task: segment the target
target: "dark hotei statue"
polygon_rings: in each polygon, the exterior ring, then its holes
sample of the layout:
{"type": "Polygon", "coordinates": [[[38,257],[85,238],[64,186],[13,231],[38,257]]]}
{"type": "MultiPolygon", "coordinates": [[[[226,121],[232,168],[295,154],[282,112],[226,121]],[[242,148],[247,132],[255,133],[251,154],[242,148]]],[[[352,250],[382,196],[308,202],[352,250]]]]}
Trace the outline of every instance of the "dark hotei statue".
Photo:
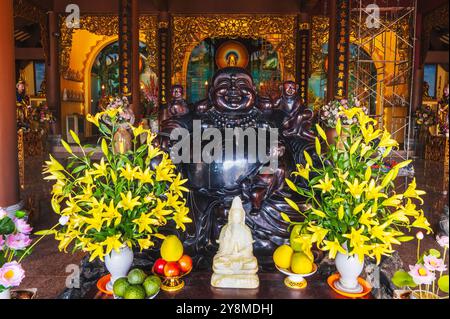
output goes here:
{"type": "Polygon", "coordinates": [[[189,108],[186,102],[183,97],[183,95],[184,91],[182,86],[180,85],[174,85],[172,88],[172,97],[169,106],[168,110],[170,116],[181,116],[186,114],[189,113],[189,108]]]}
{"type": "Polygon", "coordinates": [[[288,240],[287,224],[281,219],[280,212],[285,212],[294,220],[298,220],[300,215],[292,210],[285,201],[284,196],[300,202],[302,198],[296,198],[285,184],[285,179],[295,168],[296,161],[303,161],[303,149],[313,149],[313,135],[308,130],[311,125],[310,111],[296,104],[292,108],[292,112],[287,112],[286,107],[291,102],[287,100],[280,100],[281,109],[262,107],[262,112],[258,104],[261,100],[257,95],[251,75],[244,68],[228,67],[217,71],[212,80],[207,101],[202,101],[200,110],[168,119],[162,123],[161,134],[161,145],[173,154],[177,140],[170,140],[169,136],[176,129],[185,129],[182,138],[190,134],[192,146],[189,153],[190,161],[178,165],[183,177],[188,179],[188,186],[191,191],[189,201],[193,223],[189,225],[185,234],[184,243],[188,254],[192,256],[199,267],[210,267],[214,255],[217,251],[217,242],[222,227],[227,221],[228,210],[234,197],[240,196],[247,212],[246,223],[251,229],[253,234],[255,255],[263,268],[269,268],[273,265],[272,256],[274,249],[288,240]],[[222,153],[224,161],[195,161],[195,157],[208,149],[209,140],[199,142],[195,136],[197,131],[205,132],[210,128],[218,128],[224,138],[230,129],[254,130],[257,136],[258,146],[263,145],[267,158],[251,160],[250,144],[254,142],[249,138],[241,140],[240,145],[236,136],[231,140],[234,145],[232,157],[227,157],[226,150],[227,140],[217,144],[213,152],[222,153]],[[275,143],[270,143],[267,132],[271,129],[279,133],[275,143]],[[278,165],[272,168],[267,159],[277,159],[278,165]],[[194,143],[201,143],[200,149],[195,149],[194,143]],[[294,129],[294,125],[299,123],[300,127],[294,129]],[[288,121],[293,126],[285,126],[288,121]]]}

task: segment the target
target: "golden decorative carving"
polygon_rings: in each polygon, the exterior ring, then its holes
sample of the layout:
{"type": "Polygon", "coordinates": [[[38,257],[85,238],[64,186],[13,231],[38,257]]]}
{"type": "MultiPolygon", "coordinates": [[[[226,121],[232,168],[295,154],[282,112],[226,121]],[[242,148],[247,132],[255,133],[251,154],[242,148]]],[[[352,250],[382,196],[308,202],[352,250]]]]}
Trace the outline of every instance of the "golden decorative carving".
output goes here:
{"type": "Polygon", "coordinates": [[[325,16],[313,16],[312,19],[311,45],[311,58],[310,62],[311,68],[311,73],[319,73],[323,71],[324,61],[324,56],[322,50],[323,46],[328,43],[329,33],[329,18],[325,16]]]}
{"type": "Polygon", "coordinates": [[[144,16],[139,16],[139,23],[140,33],[144,34],[148,53],[148,62],[152,70],[158,74],[158,41],[157,36],[158,24],[158,20],[156,15],[148,15],[144,16]]]}
{"type": "MultiPolygon", "coordinates": [[[[114,36],[118,35],[119,29],[119,25],[118,16],[104,15],[90,15],[80,17],[80,29],[85,30],[97,35],[110,36],[114,36]]],[[[140,32],[145,35],[145,39],[149,54],[149,62],[152,69],[157,70],[157,51],[157,17],[153,15],[139,16],[140,32]]],[[[72,46],[72,38],[74,30],[67,27],[65,22],[64,15],[62,15],[60,21],[61,38],[60,39],[61,51],[60,60],[61,72],[65,73],[70,64],[70,57],[72,46]]]]}
{"type": "Polygon", "coordinates": [[[158,23],[158,27],[159,29],[166,28],[166,30],[169,26],[169,22],[165,21],[161,21],[158,23]]]}
{"type": "Polygon", "coordinates": [[[422,47],[422,61],[424,61],[429,45],[430,38],[433,27],[437,26],[444,27],[448,27],[449,25],[448,19],[449,15],[449,4],[447,1],[443,6],[437,8],[423,18],[422,47]]]}
{"type": "Polygon", "coordinates": [[[295,61],[296,45],[295,40],[296,16],[279,16],[257,15],[248,16],[246,15],[231,15],[227,16],[219,15],[208,15],[206,16],[174,16],[172,26],[173,26],[172,49],[172,74],[175,81],[185,84],[186,79],[187,62],[191,51],[198,43],[207,38],[216,38],[220,37],[233,38],[253,38],[251,39],[263,38],[269,41],[276,49],[279,53],[282,69],[282,74],[285,79],[295,77],[295,61]]]}
{"type": "MultiPolygon", "coordinates": [[[[84,16],[80,17],[80,30],[86,30],[97,35],[111,36],[118,35],[118,16],[109,16],[105,15],[101,16],[93,15],[91,16],[84,16]]],[[[72,46],[72,39],[73,33],[75,29],[67,27],[66,22],[62,14],[60,21],[61,38],[60,39],[61,52],[60,59],[60,69],[62,73],[66,72],[70,65],[70,57],[72,46]]]]}
{"type": "Polygon", "coordinates": [[[19,179],[20,185],[23,189],[25,185],[25,162],[27,158],[34,158],[39,156],[43,156],[45,150],[44,147],[44,139],[43,135],[40,131],[36,131],[24,132],[22,129],[17,132],[18,136],[18,149],[19,171],[19,179]]]}
{"type": "Polygon", "coordinates": [[[306,23],[302,22],[304,23],[299,23],[299,30],[309,30],[310,28],[310,23],[306,23]]]}
{"type": "Polygon", "coordinates": [[[44,51],[44,56],[46,60],[48,60],[49,54],[49,34],[48,29],[47,16],[45,12],[41,9],[25,0],[16,0],[13,2],[14,8],[14,17],[19,17],[26,20],[34,22],[39,24],[40,28],[41,44],[44,51]]]}

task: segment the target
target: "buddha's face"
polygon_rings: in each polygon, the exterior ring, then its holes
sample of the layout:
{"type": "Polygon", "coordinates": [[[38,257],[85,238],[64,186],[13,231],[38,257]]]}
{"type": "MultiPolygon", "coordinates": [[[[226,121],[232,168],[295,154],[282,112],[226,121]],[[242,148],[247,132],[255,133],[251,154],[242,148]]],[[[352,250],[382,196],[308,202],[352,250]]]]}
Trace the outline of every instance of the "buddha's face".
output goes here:
{"type": "Polygon", "coordinates": [[[175,86],[172,90],[172,97],[175,99],[181,99],[183,95],[183,88],[180,86],[175,86]]]}
{"type": "Polygon", "coordinates": [[[229,213],[229,222],[233,224],[237,224],[242,223],[244,217],[242,211],[238,209],[231,209],[229,213]]]}
{"type": "Polygon", "coordinates": [[[286,97],[292,97],[296,95],[297,91],[297,86],[294,82],[290,81],[288,81],[283,83],[283,95],[286,97]]]}
{"type": "Polygon", "coordinates": [[[217,76],[214,81],[211,93],[211,98],[213,103],[218,110],[226,112],[235,111],[245,111],[251,109],[254,105],[256,97],[255,89],[251,77],[244,73],[238,73],[240,72],[233,73],[223,73],[217,76]]]}
{"type": "Polygon", "coordinates": [[[25,85],[23,83],[19,83],[17,86],[18,92],[21,93],[25,91],[25,85]]]}

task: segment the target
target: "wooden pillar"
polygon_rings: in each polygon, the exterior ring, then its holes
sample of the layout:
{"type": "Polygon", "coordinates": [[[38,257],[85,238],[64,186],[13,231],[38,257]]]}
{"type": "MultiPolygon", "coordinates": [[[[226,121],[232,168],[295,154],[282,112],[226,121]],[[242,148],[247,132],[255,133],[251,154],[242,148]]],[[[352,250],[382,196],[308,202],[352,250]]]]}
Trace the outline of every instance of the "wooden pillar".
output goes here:
{"type": "Polygon", "coordinates": [[[132,0],[131,7],[131,36],[132,34],[131,41],[131,53],[132,57],[131,61],[132,71],[131,69],[132,77],[132,107],[136,117],[137,122],[142,118],[142,114],[140,106],[140,78],[139,63],[140,57],[139,48],[140,44],[139,33],[139,0],[132,0]]]}
{"type": "Polygon", "coordinates": [[[333,100],[335,95],[334,86],[335,79],[334,68],[336,61],[334,52],[336,51],[336,45],[337,45],[336,41],[337,33],[336,27],[337,15],[336,17],[337,0],[329,0],[329,18],[330,16],[329,25],[329,31],[328,50],[328,54],[327,87],[327,91],[326,98],[327,102],[333,100]]]}
{"type": "Polygon", "coordinates": [[[131,0],[120,0],[119,3],[119,60],[120,68],[119,66],[120,88],[120,93],[125,96],[129,98],[130,103],[132,103],[132,73],[131,58],[132,52],[131,48],[132,38],[131,5],[131,0]]]}
{"type": "Polygon", "coordinates": [[[49,108],[53,113],[57,121],[57,130],[56,134],[60,134],[61,120],[60,82],[59,64],[58,45],[58,38],[56,35],[58,32],[58,14],[53,11],[48,12],[49,30],[49,56],[47,66],[47,101],[49,108]]]}
{"type": "Polygon", "coordinates": [[[159,16],[158,29],[158,34],[159,40],[158,45],[160,53],[159,66],[159,80],[160,84],[159,89],[159,116],[160,122],[168,118],[168,113],[167,109],[168,101],[170,100],[171,78],[170,69],[171,71],[170,57],[170,33],[169,29],[170,23],[170,17],[168,12],[161,12],[159,16]]]}
{"type": "Polygon", "coordinates": [[[311,23],[310,18],[308,14],[301,14],[299,17],[298,44],[298,74],[299,92],[304,104],[307,105],[308,103],[308,82],[310,74],[309,62],[310,52],[311,34],[310,36],[311,28],[311,23]]]}
{"type": "Polygon", "coordinates": [[[6,208],[15,205],[19,202],[19,192],[17,130],[15,84],[15,58],[14,37],[13,0],[2,0],[0,3],[0,12],[2,12],[2,17],[0,20],[0,41],[1,45],[0,56],[0,107],[1,111],[0,132],[0,206],[6,208]]]}
{"type": "Polygon", "coordinates": [[[350,0],[330,0],[330,33],[328,53],[328,79],[327,96],[328,100],[347,98],[348,96],[349,69],[350,39],[350,0]]]}

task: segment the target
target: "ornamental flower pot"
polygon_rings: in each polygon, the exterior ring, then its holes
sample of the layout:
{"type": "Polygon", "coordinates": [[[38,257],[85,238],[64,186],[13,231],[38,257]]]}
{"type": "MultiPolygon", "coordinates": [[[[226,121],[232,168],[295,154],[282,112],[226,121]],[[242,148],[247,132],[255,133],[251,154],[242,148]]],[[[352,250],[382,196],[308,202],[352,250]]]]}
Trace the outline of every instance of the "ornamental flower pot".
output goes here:
{"type": "Polygon", "coordinates": [[[0,293],[0,300],[2,300],[11,299],[11,295],[10,290],[9,288],[1,292],[0,293]]]}
{"type": "Polygon", "coordinates": [[[134,257],[133,251],[127,246],[122,246],[119,252],[112,250],[110,254],[105,257],[105,265],[107,269],[111,275],[111,279],[106,286],[107,290],[113,291],[114,282],[118,279],[122,277],[126,277],[132,265],[134,257]]]}
{"type": "Polygon", "coordinates": [[[353,293],[358,293],[362,292],[363,288],[358,282],[358,278],[362,271],[364,267],[364,262],[360,261],[357,255],[341,254],[343,253],[338,252],[335,261],[336,267],[340,275],[340,279],[335,284],[336,288],[344,292],[353,293]]]}
{"type": "Polygon", "coordinates": [[[334,145],[336,143],[336,139],[338,135],[336,129],[337,128],[332,128],[330,127],[325,130],[325,131],[327,139],[328,144],[330,145],[334,145]]]}

